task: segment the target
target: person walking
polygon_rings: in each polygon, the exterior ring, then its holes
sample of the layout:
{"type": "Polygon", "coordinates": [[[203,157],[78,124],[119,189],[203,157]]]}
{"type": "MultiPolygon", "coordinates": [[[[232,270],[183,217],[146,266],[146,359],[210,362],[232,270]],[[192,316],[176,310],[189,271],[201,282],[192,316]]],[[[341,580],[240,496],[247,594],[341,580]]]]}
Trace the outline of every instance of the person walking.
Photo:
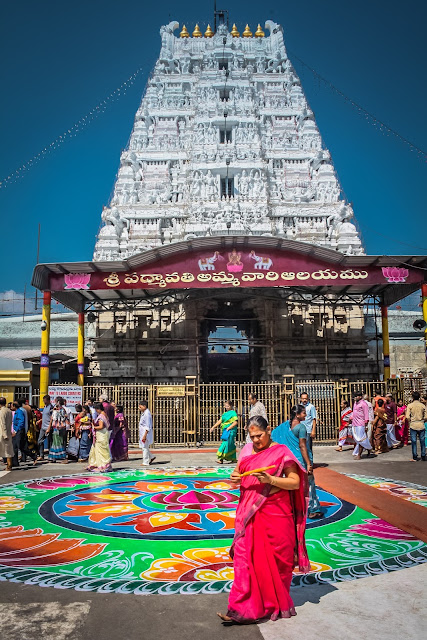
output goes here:
{"type": "Polygon", "coordinates": [[[406,411],[406,417],[409,422],[409,428],[412,450],[412,455],[413,461],[418,461],[417,446],[417,438],[419,439],[421,451],[421,459],[426,462],[426,455],[425,436],[426,432],[425,423],[427,420],[427,408],[420,400],[420,393],[416,391],[412,392],[413,402],[408,405],[406,411]]]}
{"type": "Polygon", "coordinates": [[[378,398],[377,407],[374,413],[374,419],[372,427],[372,436],[371,443],[376,454],[381,454],[389,451],[386,438],[387,430],[386,423],[387,417],[384,408],[384,399],[378,398]]]}
{"type": "Polygon", "coordinates": [[[78,437],[80,441],[79,445],[79,462],[87,462],[89,457],[92,444],[92,426],[93,422],[90,408],[85,404],[75,420],[76,432],[76,437],[78,437]]]}
{"type": "Polygon", "coordinates": [[[106,411],[105,411],[102,403],[95,403],[95,409],[97,413],[97,417],[93,425],[93,442],[89,456],[89,464],[87,470],[92,471],[107,472],[112,471],[111,461],[112,461],[109,443],[110,423],[106,411]]]}
{"type": "Polygon", "coordinates": [[[38,452],[38,437],[34,413],[32,408],[29,403],[28,398],[22,398],[22,408],[26,413],[27,415],[26,430],[28,447],[31,451],[38,452]]]}
{"type": "Polygon", "coordinates": [[[43,398],[44,407],[42,411],[42,419],[41,426],[38,439],[38,447],[39,451],[38,460],[44,460],[45,442],[47,436],[47,432],[50,422],[52,414],[53,408],[50,399],[50,395],[45,395],[43,398]]]}
{"type": "Polygon", "coordinates": [[[152,415],[148,407],[148,402],[144,400],[139,403],[139,409],[141,413],[139,424],[139,442],[142,449],[142,462],[143,466],[148,466],[152,464],[156,458],[150,453],[149,447],[153,442],[154,439],[153,434],[153,426],[152,415]]]}
{"type": "Polygon", "coordinates": [[[355,401],[353,407],[352,427],[353,433],[353,437],[356,443],[353,453],[355,458],[360,460],[363,450],[367,450],[367,457],[371,455],[372,446],[367,436],[367,430],[369,423],[369,412],[367,404],[363,397],[362,391],[357,391],[355,394],[355,401]]]}
{"type": "Polygon", "coordinates": [[[316,437],[317,415],[317,411],[314,405],[310,402],[309,398],[308,393],[304,392],[300,394],[300,404],[305,407],[306,413],[306,417],[304,421],[306,428],[308,437],[307,440],[311,450],[313,441],[316,437]]]}
{"type": "Polygon", "coordinates": [[[386,393],[386,401],[384,407],[386,413],[387,419],[387,444],[389,448],[397,448],[400,446],[400,442],[396,439],[395,434],[395,429],[397,425],[397,406],[394,401],[391,393],[386,393]]]}
{"type": "Polygon", "coordinates": [[[313,473],[313,460],[309,453],[307,445],[307,436],[305,424],[306,410],[303,405],[298,405],[291,408],[290,420],[280,425],[272,431],[272,440],[280,444],[286,445],[301,465],[305,467],[308,475],[309,494],[310,500],[308,510],[308,519],[316,519],[324,515],[324,513],[321,508],[320,501],[317,495],[315,480],[313,473]]]}
{"type": "Polygon", "coordinates": [[[406,411],[407,407],[402,399],[399,399],[397,405],[397,417],[396,438],[400,441],[402,446],[408,446],[409,442],[409,428],[408,421],[406,417],[406,411]]]}
{"type": "Polygon", "coordinates": [[[129,435],[128,422],[124,415],[124,407],[120,405],[116,405],[116,412],[113,424],[113,428],[111,433],[110,446],[113,461],[128,461],[128,447],[129,435]]]}
{"type": "Polygon", "coordinates": [[[109,424],[109,430],[111,431],[113,427],[114,418],[115,416],[115,412],[114,408],[108,399],[108,397],[105,393],[100,396],[100,402],[102,403],[104,412],[105,412],[108,418],[109,424]]]}
{"type": "Polygon", "coordinates": [[[306,411],[304,405],[297,405],[291,408],[290,419],[281,424],[272,431],[271,436],[273,441],[287,446],[300,463],[307,471],[308,475],[312,475],[313,471],[312,463],[308,454],[307,445],[306,441],[307,437],[306,428],[304,422],[306,415],[306,411]]]}
{"type": "Polygon", "coordinates": [[[236,453],[236,438],[238,422],[238,415],[234,409],[233,404],[231,400],[226,400],[224,404],[224,412],[221,417],[213,426],[210,430],[211,433],[220,426],[222,430],[221,435],[221,443],[217,452],[218,464],[237,462],[236,453]]]}
{"type": "MultiPolygon", "coordinates": [[[[314,405],[309,400],[308,393],[302,392],[300,395],[300,404],[305,408],[306,414],[304,425],[306,428],[306,438],[308,454],[312,465],[314,464],[313,447],[313,442],[316,436],[317,418],[317,411],[314,405]]],[[[323,517],[324,513],[321,508],[317,493],[314,489],[314,482],[309,483],[309,498],[308,515],[309,519],[314,519],[323,517]]]]}
{"type": "Polygon", "coordinates": [[[15,401],[13,404],[14,411],[12,427],[13,429],[13,435],[12,439],[14,456],[13,457],[13,467],[19,467],[19,452],[21,452],[21,458],[24,463],[26,461],[27,456],[32,458],[35,466],[37,462],[37,457],[36,452],[30,450],[28,446],[27,437],[25,428],[28,421],[26,411],[21,407],[20,402],[15,401]]]}
{"type": "Polygon", "coordinates": [[[12,437],[12,411],[7,406],[7,401],[5,397],[0,397],[0,458],[6,459],[7,463],[7,470],[12,471],[12,460],[14,455],[12,437]]]}
{"type": "MultiPolygon", "coordinates": [[[[248,425],[252,417],[260,416],[267,420],[267,414],[266,409],[264,405],[258,398],[257,394],[254,392],[250,392],[248,396],[249,406],[250,404],[249,415],[248,425]]],[[[251,441],[248,430],[248,426],[245,427],[247,432],[246,437],[246,443],[251,443],[251,441]]]]}
{"type": "Polygon", "coordinates": [[[374,411],[374,407],[373,402],[369,400],[369,398],[368,394],[364,394],[363,397],[368,409],[369,418],[367,430],[367,436],[370,442],[372,442],[372,426],[375,416],[374,411]]]}
{"type": "Polygon", "coordinates": [[[336,451],[342,452],[343,446],[348,445],[353,445],[354,441],[352,431],[351,421],[352,419],[352,409],[348,400],[342,399],[341,402],[341,407],[338,448],[337,446],[336,451]]]}
{"type": "Polygon", "coordinates": [[[270,428],[263,417],[257,416],[250,420],[248,426],[251,442],[243,447],[236,467],[231,476],[231,480],[240,486],[240,496],[235,518],[235,534],[230,554],[234,564],[234,578],[229,597],[227,614],[217,613],[223,622],[246,624],[269,618],[273,620],[295,616],[295,608],[289,592],[294,568],[297,564],[300,572],[307,573],[310,568],[305,541],[307,483],[306,471],[287,447],[272,441],[270,428]]]}
{"type": "Polygon", "coordinates": [[[49,462],[57,463],[58,462],[66,464],[68,462],[66,450],[66,446],[67,428],[70,424],[67,412],[65,408],[65,400],[58,396],[56,405],[52,412],[47,434],[52,434],[51,439],[51,445],[49,451],[48,458],[49,462]]]}

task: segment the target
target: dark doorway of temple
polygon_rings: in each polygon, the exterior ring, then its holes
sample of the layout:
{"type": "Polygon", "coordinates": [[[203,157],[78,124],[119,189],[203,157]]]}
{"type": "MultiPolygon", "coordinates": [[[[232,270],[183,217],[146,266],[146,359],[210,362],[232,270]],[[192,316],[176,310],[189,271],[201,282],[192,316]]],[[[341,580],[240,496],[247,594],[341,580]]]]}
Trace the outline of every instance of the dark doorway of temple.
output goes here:
{"type": "Polygon", "coordinates": [[[240,302],[220,301],[216,312],[210,311],[208,316],[202,323],[201,330],[203,345],[201,349],[201,377],[204,382],[234,382],[239,383],[257,381],[259,375],[258,350],[254,345],[258,336],[258,323],[251,311],[243,310],[240,302]]]}

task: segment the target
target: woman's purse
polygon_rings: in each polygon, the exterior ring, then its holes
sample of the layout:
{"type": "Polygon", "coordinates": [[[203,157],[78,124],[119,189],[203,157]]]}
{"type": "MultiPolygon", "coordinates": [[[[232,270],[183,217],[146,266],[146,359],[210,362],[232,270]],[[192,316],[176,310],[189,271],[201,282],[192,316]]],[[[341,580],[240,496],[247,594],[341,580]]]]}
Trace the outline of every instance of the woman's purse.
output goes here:
{"type": "Polygon", "coordinates": [[[226,441],[229,439],[230,431],[229,431],[226,429],[224,429],[221,435],[221,440],[226,441]]]}

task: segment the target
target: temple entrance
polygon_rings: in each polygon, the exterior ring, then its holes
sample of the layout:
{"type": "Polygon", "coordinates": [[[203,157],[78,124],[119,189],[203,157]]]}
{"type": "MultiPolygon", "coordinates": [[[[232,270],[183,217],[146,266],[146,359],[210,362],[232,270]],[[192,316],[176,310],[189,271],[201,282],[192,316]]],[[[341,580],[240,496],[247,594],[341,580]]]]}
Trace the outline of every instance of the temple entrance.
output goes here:
{"type": "Polygon", "coordinates": [[[258,335],[258,322],[251,311],[243,310],[240,303],[233,301],[221,301],[216,312],[209,311],[209,316],[202,322],[201,331],[203,342],[201,349],[201,374],[204,382],[233,382],[240,383],[257,381],[259,374],[259,358],[255,346],[255,342],[258,335]]]}

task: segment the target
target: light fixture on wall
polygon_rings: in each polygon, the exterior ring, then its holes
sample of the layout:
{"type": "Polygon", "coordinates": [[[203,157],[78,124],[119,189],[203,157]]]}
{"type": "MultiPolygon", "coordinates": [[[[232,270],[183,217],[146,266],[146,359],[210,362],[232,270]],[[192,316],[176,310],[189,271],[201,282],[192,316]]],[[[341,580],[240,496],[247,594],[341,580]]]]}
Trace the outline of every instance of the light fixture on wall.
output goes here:
{"type": "Polygon", "coordinates": [[[426,328],[427,327],[427,323],[422,319],[418,319],[414,321],[413,325],[413,329],[419,331],[420,331],[426,328]]]}

